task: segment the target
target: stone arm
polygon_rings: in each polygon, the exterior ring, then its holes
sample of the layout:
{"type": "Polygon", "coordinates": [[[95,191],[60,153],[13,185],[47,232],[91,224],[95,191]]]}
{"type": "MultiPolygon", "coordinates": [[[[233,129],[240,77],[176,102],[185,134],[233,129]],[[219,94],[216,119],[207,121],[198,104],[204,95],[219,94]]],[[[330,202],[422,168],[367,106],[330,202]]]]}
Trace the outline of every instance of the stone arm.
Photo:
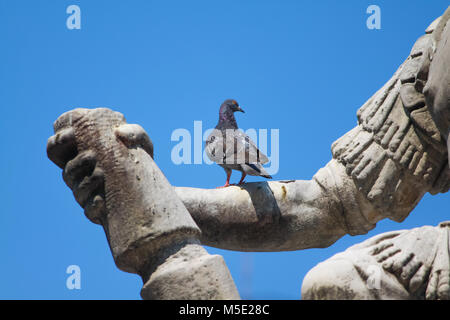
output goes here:
{"type": "MultiPolygon", "coordinates": [[[[244,251],[273,251],[296,250],[316,247],[327,247],[345,234],[354,231],[345,219],[343,202],[350,202],[359,201],[353,197],[357,193],[345,172],[345,168],[333,159],[327,166],[319,171],[312,180],[271,181],[267,182],[248,183],[240,187],[234,186],[222,189],[204,189],[181,187],[175,188],[177,194],[201,230],[201,242],[207,245],[226,249],[244,251]],[[340,191],[345,192],[339,196],[340,191]]],[[[366,225],[367,221],[360,224],[366,225]]]]}
{"type": "Polygon", "coordinates": [[[409,56],[387,84],[368,100],[358,112],[358,126],[334,143],[332,147],[333,159],[309,181],[278,181],[259,183],[249,183],[242,187],[232,187],[220,190],[211,190],[177,187],[176,192],[202,231],[201,239],[202,243],[220,248],[245,251],[269,251],[296,250],[314,247],[326,247],[345,234],[362,234],[375,227],[376,222],[386,217],[398,221],[405,219],[427,191],[433,194],[448,191],[450,184],[449,164],[450,142],[450,32],[450,8],[442,16],[432,23],[414,45],[409,56]]]}

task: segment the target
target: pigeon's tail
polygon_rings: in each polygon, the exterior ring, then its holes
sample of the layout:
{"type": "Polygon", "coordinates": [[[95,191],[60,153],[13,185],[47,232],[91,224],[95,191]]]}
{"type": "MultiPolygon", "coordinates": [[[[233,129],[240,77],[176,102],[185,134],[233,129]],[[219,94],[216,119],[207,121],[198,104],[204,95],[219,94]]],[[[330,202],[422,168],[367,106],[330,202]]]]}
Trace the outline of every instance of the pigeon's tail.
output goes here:
{"type": "Polygon", "coordinates": [[[259,163],[255,163],[249,164],[251,163],[245,163],[247,164],[242,164],[241,167],[245,173],[250,175],[257,176],[261,176],[270,179],[272,179],[272,176],[269,175],[259,163]]]}

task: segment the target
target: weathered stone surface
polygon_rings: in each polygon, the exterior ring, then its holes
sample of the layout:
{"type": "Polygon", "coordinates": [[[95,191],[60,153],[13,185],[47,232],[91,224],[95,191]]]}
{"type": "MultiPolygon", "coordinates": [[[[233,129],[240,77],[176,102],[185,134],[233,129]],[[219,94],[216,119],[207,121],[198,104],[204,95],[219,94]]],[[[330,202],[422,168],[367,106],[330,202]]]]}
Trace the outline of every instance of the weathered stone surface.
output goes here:
{"type": "Polygon", "coordinates": [[[446,139],[450,133],[450,57],[450,22],[450,7],[443,16],[432,35],[435,40],[434,46],[434,50],[429,71],[429,76],[424,91],[427,103],[430,107],[430,112],[433,119],[443,138],[446,139]]]}
{"type": "Polygon", "coordinates": [[[428,35],[428,33],[432,33],[435,29],[439,23],[441,19],[441,17],[440,17],[436,19],[435,19],[425,31],[428,35]]]}
{"type": "Polygon", "coordinates": [[[409,230],[403,230],[384,233],[371,238],[344,251],[319,264],[307,273],[302,284],[302,299],[446,299],[450,299],[450,222],[444,222],[436,227],[426,226],[409,230]]]}
{"type": "Polygon", "coordinates": [[[198,244],[190,244],[171,256],[153,272],[141,291],[141,295],[143,299],[162,299],[167,300],[172,299],[219,300],[240,299],[230,274],[225,265],[223,258],[218,255],[209,255],[203,247],[198,244]]]}
{"type": "Polygon", "coordinates": [[[414,84],[407,84],[403,86],[402,86],[400,90],[400,95],[404,107],[410,110],[414,110],[422,107],[425,106],[425,99],[423,95],[419,92],[415,88],[414,84]]]}
{"type": "Polygon", "coordinates": [[[430,46],[430,42],[431,40],[429,36],[427,35],[423,35],[417,40],[412,49],[410,53],[410,56],[412,59],[422,55],[427,52],[427,51],[430,46]]]}
{"type": "MultiPolygon", "coordinates": [[[[205,244],[231,250],[252,251],[276,251],[302,249],[312,247],[324,247],[328,246],[346,233],[344,222],[340,215],[341,206],[338,199],[333,193],[327,192],[323,189],[317,179],[309,181],[274,181],[254,183],[248,183],[240,187],[234,186],[222,189],[203,189],[180,187],[175,188],[178,195],[199,226],[202,230],[201,241],[205,244]]],[[[327,188],[334,179],[326,169],[315,178],[322,177],[324,182],[328,178],[327,188]]],[[[341,174],[346,175],[341,165],[341,174]]]]}

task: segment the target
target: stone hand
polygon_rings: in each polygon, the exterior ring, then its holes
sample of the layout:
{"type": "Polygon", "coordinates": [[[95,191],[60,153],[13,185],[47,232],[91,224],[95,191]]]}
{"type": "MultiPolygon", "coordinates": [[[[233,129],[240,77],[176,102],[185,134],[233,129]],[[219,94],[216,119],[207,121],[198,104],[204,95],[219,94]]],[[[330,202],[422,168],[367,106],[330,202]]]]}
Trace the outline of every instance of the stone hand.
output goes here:
{"type": "MultiPolygon", "coordinates": [[[[47,154],[50,160],[63,169],[63,179],[67,185],[73,192],[75,199],[85,211],[86,216],[93,222],[98,224],[105,211],[104,173],[101,167],[97,163],[97,158],[96,153],[92,150],[78,152],[76,139],[73,128],[65,128],[48,139],[47,146],[47,154]]],[[[117,138],[129,148],[142,147],[153,159],[153,144],[145,131],[141,126],[134,124],[124,124],[116,128],[115,133],[117,138]]]]}

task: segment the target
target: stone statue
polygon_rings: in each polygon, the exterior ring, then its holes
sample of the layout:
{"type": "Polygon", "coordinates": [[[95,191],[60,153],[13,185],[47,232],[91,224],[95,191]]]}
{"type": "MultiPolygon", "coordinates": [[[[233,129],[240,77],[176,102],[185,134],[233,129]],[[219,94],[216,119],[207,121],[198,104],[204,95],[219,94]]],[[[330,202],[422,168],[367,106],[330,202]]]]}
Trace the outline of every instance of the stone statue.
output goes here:
{"type": "Polygon", "coordinates": [[[107,109],[76,109],[61,116],[54,124],[55,135],[49,138],[47,152],[50,159],[64,170],[63,179],[71,189],[88,218],[104,227],[117,266],[124,271],[141,274],[145,284],[141,294],[143,298],[160,299],[196,298],[202,299],[239,297],[221,256],[208,256],[199,243],[225,249],[245,251],[279,251],[327,247],[346,234],[354,235],[368,233],[381,219],[389,218],[399,222],[403,221],[427,192],[434,194],[447,192],[450,187],[449,151],[450,147],[450,23],[450,8],[443,16],[431,24],[424,35],[417,40],[410,54],[394,75],[358,112],[358,125],[333,144],[332,149],[333,159],[309,181],[298,180],[259,182],[213,190],[182,187],[171,187],[153,160],[153,147],[145,131],[138,125],[126,124],[122,115],[107,109]]]}
{"type": "MultiPolygon", "coordinates": [[[[369,199],[377,200],[379,207],[397,216],[396,220],[401,221],[405,216],[395,208],[390,206],[390,196],[396,197],[396,190],[407,180],[391,174],[396,172],[398,167],[402,167],[412,176],[421,179],[422,183],[407,182],[409,191],[404,194],[403,199],[417,196],[417,190],[413,190],[414,186],[429,184],[429,192],[434,193],[448,190],[450,158],[450,45],[450,8],[443,16],[434,21],[414,46],[409,57],[401,69],[399,77],[401,86],[398,93],[409,120],[403,115],[387,116],[383,125],[377,124],[378,131],[374,131],[370,115],[375,115],[373,106],[365,105],[358,112],[360,123],[367,127],[367,132],[374,132],[374,139],[387,150],[387,155],[392,157],[395,166],[387,167],[388,160],[379,172],[385,171],[390,172],[384,179],[382,174],[375,174],[376,182],[370,190],[361,183],[361,189],[366,191],[369,199]],[[425,157],[438,150],[441,154],[445,153],[445,139],[447,146],[449,165],[445,164],[440,173],[436,173],[431,164],[423,166],[425,157]],[[398,140],[399,134],[405,134],[406,121],[411,121],[409,138],[398,140]],[[417,144],[417,137],[429,141],[417,144]]],[[[427,227],[384,233],[349,248],[313,268],[305,277],[302,287],[302,298],[307,299],[450,299],[450,249],[449,222],[443,222],[437,227],[427,227]]],[[[351,152],[360,146],[361,139],[356,138],[356,142],[350,137],[344,136],[333,145],[333,155],[345,164],[349,172],[356,171],[364,156],[355,164],[355,158],[351,152]]],[[[381,156],[377,149],[367,161],[371,162],[381,156]]],[[[367,135],[357,130],[357,135],[367,135]]]]}
{"type": "Polygon", "coordinates": [[[438,227],[425,226],[420,228],[388,232],[375,236],[342,252],[319,264],[307,273],[303,282],[302,289],[302,299],[425,299],[429,300],[440,299],[450,299],[450,239],[449,235],[450,227],[450,221],[440,223],[438,227]]]}

